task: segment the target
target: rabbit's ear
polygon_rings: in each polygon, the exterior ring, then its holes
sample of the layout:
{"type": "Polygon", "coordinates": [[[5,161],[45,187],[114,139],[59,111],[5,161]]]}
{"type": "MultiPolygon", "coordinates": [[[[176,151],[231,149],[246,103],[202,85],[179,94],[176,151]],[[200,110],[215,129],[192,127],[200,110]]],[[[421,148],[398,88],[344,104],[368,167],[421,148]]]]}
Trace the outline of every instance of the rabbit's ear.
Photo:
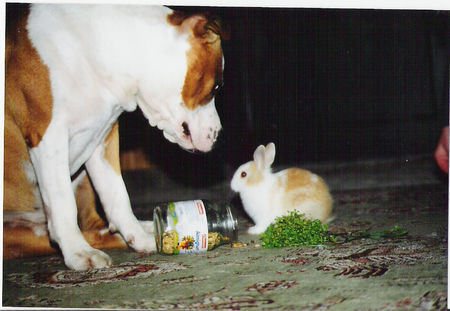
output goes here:
{"type": "Polygon", "coordinates": [[[264,145],[261,145],[257,147],[253,155],[254,161],[256,164],[258,168],[264,168],[265,164],[265,149],[264,145]]]}
{"type": "Polygon", "coordinates": [[[264,160],[264,164],[266,168],[269,168],[272,164],[274,161],[276,152],[275,145],[272,141],[271,143],[267,144],[266,148],[265,146],[264,160]]]}

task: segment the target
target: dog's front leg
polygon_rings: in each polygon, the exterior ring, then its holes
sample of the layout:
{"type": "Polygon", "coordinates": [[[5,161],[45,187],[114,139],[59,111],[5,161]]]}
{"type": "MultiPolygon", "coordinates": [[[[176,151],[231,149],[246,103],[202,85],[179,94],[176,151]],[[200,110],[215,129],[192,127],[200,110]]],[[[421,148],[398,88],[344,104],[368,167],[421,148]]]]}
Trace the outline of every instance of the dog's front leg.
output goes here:
{"type": "Polygon", "coordinates": [[[68,132],[64,125],[54,122],[49,125],[44,136],[37,146],[30,149],[30,156],[35,169],[47,216],[48,227],[50,238],[58,244],[63,254],[65,263],[69,268],[77,270],[84,270],[92,268],[99,268],[111,266],[111,261],[108,255],[91,247],[83,237],[77,223],[77,208],[74,193],[72,188],[69,165],[69,139],[68,132]]]}
{"type": "Polygon", "coordinates": [[[109,225],[111,231],[119,231],[129,245],[137,251],[146,253],[156,251],[156,246],[154,236],[146,233],[140,223],[132,212],[130,200],[123,180],[120,171],[118,142],[119,143],[118,127],[117,122],[106,139],[105,143],[99,145],[86,163],[86,168],[103,206],[109,225]]]}

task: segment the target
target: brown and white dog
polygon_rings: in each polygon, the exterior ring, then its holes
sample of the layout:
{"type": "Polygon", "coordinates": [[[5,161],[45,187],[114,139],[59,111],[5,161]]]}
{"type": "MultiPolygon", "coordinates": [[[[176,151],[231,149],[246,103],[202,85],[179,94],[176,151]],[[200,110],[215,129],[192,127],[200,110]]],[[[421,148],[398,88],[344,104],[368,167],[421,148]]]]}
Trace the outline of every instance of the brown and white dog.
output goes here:
{"type": "Polygon", "coordinates": [[[4,177],[4,258],[46,253],[52,250],[48,237],[60,247],[66,266],[76,270],[107,267],[112,263],[107,254],[92,247],[104,247],[121,245],[120,240],[108,234],[107,239],[97,230],[105,225],[95,210],[94,194],[90,182],[100,198],[111,233],[117,231],[130,246],[139,252],[151,252],[155,250],[154,236],[145,231],[132,212],[128,195],[120,172],[117,119],[122,112],[135,110],[138,105],[152,126],[157,126],[168,140],[188,150],[210,151],[222,126],[215,107],[214,94],[222,83],[223,61],[219,25],[203,15],[185,15],[165,7],[118,5],[100,5],[36,4],[29,6],[7,6],[4,177]]]}

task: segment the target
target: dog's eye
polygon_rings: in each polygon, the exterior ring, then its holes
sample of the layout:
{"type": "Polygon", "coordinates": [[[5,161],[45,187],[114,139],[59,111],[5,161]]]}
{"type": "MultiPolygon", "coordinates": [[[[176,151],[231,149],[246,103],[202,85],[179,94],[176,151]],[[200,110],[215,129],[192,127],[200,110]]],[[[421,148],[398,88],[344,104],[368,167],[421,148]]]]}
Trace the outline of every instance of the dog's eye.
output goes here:
{"type": "Polygon", "coordinates": [[[242,173],[241,171],[241,177],[244,178],[248,175],[247,174],[244,170],[242,173]]]}
{"type": "Polygon", "coordinates": [[[214,94],[218,92],[222,87],[222,84],[217,82],[216,82],[213,87],[211,91],[212,94],[214,94]]]}

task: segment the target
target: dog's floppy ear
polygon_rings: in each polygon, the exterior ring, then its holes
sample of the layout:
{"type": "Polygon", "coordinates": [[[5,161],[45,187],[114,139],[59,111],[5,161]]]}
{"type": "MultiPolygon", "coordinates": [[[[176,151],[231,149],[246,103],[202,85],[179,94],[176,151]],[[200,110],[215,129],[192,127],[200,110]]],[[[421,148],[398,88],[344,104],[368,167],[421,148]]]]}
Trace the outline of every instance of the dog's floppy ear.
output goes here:
{"type": "Polygon", "coordinates": [[[187,12],[175,11],[167,17],[169,23],[175,26],[180,27],[180,32],[191,32],[194,37],[198,38],[203,39],[208,43],[214,43],[219,39],[223,39],[225,40],[229,38],[228,32],[224,31],[221,21],[216,17],[214,17],[208,13],[200,13],[196,14],[187,12]]]}

